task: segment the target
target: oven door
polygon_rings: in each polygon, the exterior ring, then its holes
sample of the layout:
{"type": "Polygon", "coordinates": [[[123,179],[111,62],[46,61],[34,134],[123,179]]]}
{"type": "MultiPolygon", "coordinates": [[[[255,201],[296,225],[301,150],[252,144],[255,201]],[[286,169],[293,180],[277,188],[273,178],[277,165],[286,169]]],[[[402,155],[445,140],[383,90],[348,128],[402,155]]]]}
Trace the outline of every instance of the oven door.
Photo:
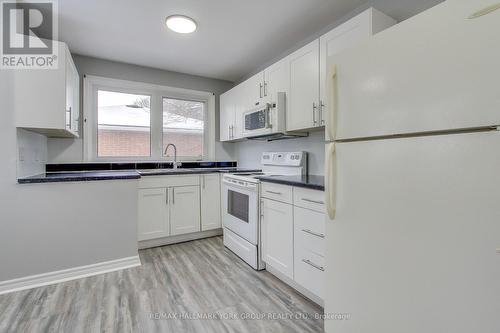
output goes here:
{"type": "Polygon", "coordinates": [[[258,239],[258,185],[254,184],[240,185],[241,182],[229,179],[224,179],[223,184],[223,221],[224,227],[230,230],[254,245],[257,245],[258,239]]]}
{"type": "Polygon", "coordinates": [[[262,135],[272,133],[271,114],[271,109],[269,104],[265,104],[265,105],[248,111],[243,113],[243,137],[262,135]]]}

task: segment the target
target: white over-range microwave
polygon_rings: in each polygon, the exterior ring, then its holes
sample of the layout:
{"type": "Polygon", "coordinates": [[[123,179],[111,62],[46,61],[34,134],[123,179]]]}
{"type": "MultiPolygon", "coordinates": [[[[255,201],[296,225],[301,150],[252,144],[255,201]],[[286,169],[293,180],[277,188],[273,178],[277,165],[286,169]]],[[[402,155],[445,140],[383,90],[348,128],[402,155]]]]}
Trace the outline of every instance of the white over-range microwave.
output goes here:
{"type": "Polygon", "coordinates": [[[270,103],[265,103],[242,113],[243,137],[251,139],[274,140],[300,136],[308,136],[304,133],[295,133],[291,134],[286,132],[286,97],[285,92],[277,92],[276,102],[270,103]]]}

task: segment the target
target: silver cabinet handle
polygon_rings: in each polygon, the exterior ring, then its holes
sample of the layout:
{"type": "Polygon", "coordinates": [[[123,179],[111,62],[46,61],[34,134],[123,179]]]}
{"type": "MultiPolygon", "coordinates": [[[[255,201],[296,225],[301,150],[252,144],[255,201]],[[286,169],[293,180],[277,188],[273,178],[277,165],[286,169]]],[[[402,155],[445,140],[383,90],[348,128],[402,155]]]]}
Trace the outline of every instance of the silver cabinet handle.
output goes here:
{"type": "Polygon", "coordinates": [[[264,96],[267,96],[267,82],[264,81],[264,96]]]}
{"type": "Polygon", "coordinates": [[[300,199],[307,202],[314,203],[324,205],[324,202],[323,201],[319,201],[306,198],[302,198],[300,199]]]}
{"type": "Polygon", "coordinates": [[[264,217],[264,213],[263,208],[264,202],[262,199],[260,202],[260,216],[262,220],[264,217]]]}
{"type": "Polygon", "coordinates": [[[309,229],[302,229],[303,232],[316,236],[321,238],[325,238],[325,235],[323,234],[314,232],[309,229]]]}
{"type": "Polygon", "coordinates": [[[281,192],[277,192],[266,190],[266,192],[277,195],[281,195],[282,193],[281,192]]]}
{"type": "Polygon", "coordinates": [[[320,266],[316,264],[315,264],[309,260],[307,259],[302,259],[303,262],[321,271],[324,271],[325,270],[324,267],[320,266]]]}
{"type": "Polygon", "coordinates": [[[325,121],[323,115],[325,104],[320,99],[319,108],[319,113],[320,125],[324,125],[325,123],[325,121]]]}
{"type": "Polygon", "coordinates": [[[166,203],[168,206],[169,202],[169,190],[167,187],[166,192],[166,203]]]}
{"type": "Polygon", "coordinates": [[[172,188],[172,204],[175,204],[175,188],[172,188]]]}
{"type": "Polygon", "coordinates": [[[263,97],[262,94],[263,96],[262,91],[263,86],[261,82],[259,85],[259,97],[261,98],[263,97]]]}
{"type": "Polygon", "coordinates": [[[69,117],[68,123],[66,125],[67,129],[71,129],[72,128],[71,124],[72,126],[72,107],[68,107],[70,108],[66,111],[68,113],[69,117]]]}
{"type": "Polygon", "coordinates": [[[316,117],[316,113],[317,107],[315,102],[312,103],[313,109],[312,107],[313,115],[313,124],[316,125],[317,123],[316,117]]]}
{"type": "Polygon", "coordinates": [[[201,175],[203,181],[202,184],[204,190],[206,186],[206,180],[204,179],[206,179],[205,175],[201,175]]]}

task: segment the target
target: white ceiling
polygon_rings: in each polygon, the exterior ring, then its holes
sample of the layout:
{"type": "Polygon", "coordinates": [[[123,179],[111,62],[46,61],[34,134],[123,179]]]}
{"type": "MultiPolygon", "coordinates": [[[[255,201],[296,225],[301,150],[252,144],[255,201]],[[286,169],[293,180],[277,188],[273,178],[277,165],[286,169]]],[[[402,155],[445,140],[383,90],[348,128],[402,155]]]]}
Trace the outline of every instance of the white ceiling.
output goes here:
{"type": "MultiPolygon", "coordinates": [[[[68,43],[73,53],[179,72],[234,81],[277,57],[298,43],[343,17],[357,8],[366,5],[366,0],[144,0],[59,0],[59,39],[68,43]],[[174,14],[182,14],[194,18],[199,24],[197,32],[189,35],[176,34],[165,27],[165,17],[174,14]]],[[[437,0],[372,0],[372,5],[399,20],[405,19],[441,1],[437,0]]]]}

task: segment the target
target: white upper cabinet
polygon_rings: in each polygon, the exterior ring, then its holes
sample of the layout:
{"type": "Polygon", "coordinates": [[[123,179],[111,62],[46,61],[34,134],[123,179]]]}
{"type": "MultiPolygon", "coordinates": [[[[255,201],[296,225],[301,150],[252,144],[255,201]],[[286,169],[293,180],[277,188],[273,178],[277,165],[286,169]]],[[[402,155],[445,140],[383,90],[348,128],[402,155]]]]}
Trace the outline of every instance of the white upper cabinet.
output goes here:
{"type": "Polygon", "coordinates": [[[287,124],[286,127],[288,131],[307,129],[319,126],[321,122],[318,111],[319,103],[319,40],[315,40],[295,52],[289,56],[290,80],[290,94],[286,120],[287,124]]]}
{"type": "Polygon", "coordinates": [[[225,93],[220,95],[220,141],[224,142],[232,140],[232,135],[234,123],[235,107],[234,93],[233,92],[234,88],[225,93]]]}
{"type": "Polygon", "coordinates": [[[58,69],[16,70],[14,76],[14,83],[16,127],[24,128],[44,134],[51,137],[78,137],[79,125],[79,76],[68,48],[63,42],[55,42],[54,46],[58,48],[58,69]]]}
{"type": "MultiPolygon", "coordinates": [[[[243,99],[245,86],[239,85],[220,95],[220,142],[231,141],[236,141],[242,138],[242,113],[245,108],[243,99]]],[[[247,96],[247,104],[249,103],[247,96]]]]}
{"type": "Polygon", "coordinates": [[[220,182],[220,175],[216,173],[214,174],[204,174],[200,175],[201,203],[201,230],[204,231],[214,229],[221,228],[221,219],[220,182]]]}
{"type": "Polygon", "coordinates": [[[290,73],[288,63],[288,58],[284,58],[264,70],[264,81],[263,94],[267,102],[272,103],[277,103],[277,92],[285,92],[286,104],[288,103],[289,92],[290,84],[290,73]]]}
{"type": "Polygon", "coordinates": [[[286,92],[286,131],[292,131],[311,130],[323,127],[328,116],[326,82],[328,74],[327,59],[331,56],[360,44],[374,34],[394,25],[396,21],[375,9],[370,8],[343,24],[339,26],[281,60],[243,82],[221,96],[221,141],[235,141],[242,138],[243,128],[242,113],[264,103],[276,103],[276,92],[286,92]],[[233,103],[225,102],[232,99],[233,103]]]}
{"type": "Polygon", "coordinates": [[[265,97],[264,92],[265,85],[263,72],[259,72],[259,73],[253,76],[242,83],[239,87],[241,87],[240,106],[242,109],[242,111],[249,110],[263,103],[265,97]]]}
{"type": "Polygon", "coordinates": [[[319,99],[320,107],[320,117],[323,125],[327,117],[326,113],[328,109],[327,85],[326,83],[329,70],[327,67],[327,61],[328,57],[335,55],[343,51],[359,45],[373,35],[397,23],[394,19],[373,8],[370,8],[343,24],[320,37],[320,61],[319,65],[320,71],[320,95],[319,99]]]}

